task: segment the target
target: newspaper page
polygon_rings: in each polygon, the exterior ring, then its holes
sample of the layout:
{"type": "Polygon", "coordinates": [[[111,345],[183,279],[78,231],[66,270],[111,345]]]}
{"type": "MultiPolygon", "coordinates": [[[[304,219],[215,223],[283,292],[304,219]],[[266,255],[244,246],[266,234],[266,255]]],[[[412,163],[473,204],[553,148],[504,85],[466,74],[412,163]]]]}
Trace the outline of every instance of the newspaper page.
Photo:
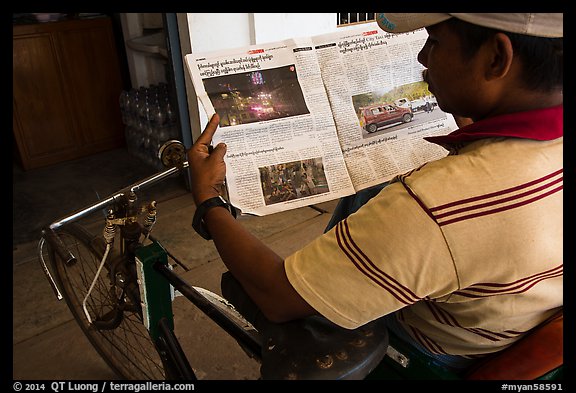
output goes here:
{"type": "Polygon", "coordinates": [[[187,55],[185,59],[199,100],[209,116],[218,112],[221,121],[212,143],[226,142],[228,148],[224,159],[227,166],[226,183],[230,202],[245,214],[264,215],[340,198],[355,192],[344,159],[313,44],[309,37],[216,52],[187,55]]]}
{"type": "Polygon", "coordinates": [[[405,34],[390,34],[382,31],[375,22],[361,25],[354,29],[347,29],[334,33],[312,37],[322,72],[323,79],[332,109],[342,150],[354,185],[357,191],[389,180],[396,175],[407,172],[429,161],[443,157],[448,153],[444,148],[424,140],[425,136],[448,134],[457,128],[454,117],[441,111],[422,78],[423,67],[416,59],[427,38],[427,32],[423,29],[405,34]]]}

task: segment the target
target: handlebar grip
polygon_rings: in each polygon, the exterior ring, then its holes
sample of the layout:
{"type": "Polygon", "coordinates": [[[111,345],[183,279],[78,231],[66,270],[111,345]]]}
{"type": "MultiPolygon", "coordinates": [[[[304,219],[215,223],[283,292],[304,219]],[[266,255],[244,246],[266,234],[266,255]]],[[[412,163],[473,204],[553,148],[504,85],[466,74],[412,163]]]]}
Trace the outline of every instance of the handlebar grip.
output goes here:
{"type": "Polygon", "coordinates": [[[49,228],[42,231],[44,237],[48,242],[49,244],[66,264],[68,266],[73,265],[77,260],[75,256],[68,250],[56,232],[53,229],[49,228]]]}

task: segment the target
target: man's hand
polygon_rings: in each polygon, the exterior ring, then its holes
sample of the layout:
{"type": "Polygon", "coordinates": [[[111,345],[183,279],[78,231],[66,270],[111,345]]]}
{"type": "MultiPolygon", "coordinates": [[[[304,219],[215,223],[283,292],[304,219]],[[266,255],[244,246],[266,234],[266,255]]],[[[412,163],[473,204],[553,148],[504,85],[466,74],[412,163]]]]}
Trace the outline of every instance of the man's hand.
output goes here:
{"type": "Polygon", "coordinates": [[[220,195],[224,183],[226,172],[226,166],[223,158],[226,152],[226,145],[222,143],[218,144],[212,151],[210,145],[214,134],[219,124],[219,116],[214,114],[201,135],[187,153],[189,168],[191,176],[191,184],[192,192],[196,205],[197,205],[210,198],[220,195]]]}

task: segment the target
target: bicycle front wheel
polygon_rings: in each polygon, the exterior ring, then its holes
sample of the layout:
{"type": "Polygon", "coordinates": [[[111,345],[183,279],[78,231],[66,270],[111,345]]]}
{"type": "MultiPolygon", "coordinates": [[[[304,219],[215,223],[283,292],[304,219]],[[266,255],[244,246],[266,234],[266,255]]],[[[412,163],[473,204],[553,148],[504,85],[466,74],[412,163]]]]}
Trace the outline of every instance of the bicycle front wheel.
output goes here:
{"type": "Polygon", "coordinates": [[[114,372],[124,379],[141,380],[165,380],[166,374],[161,359],[143,323],[139,302],[119,291],[112,281],[111,265],[106,263],[100,273],[86,302],[86,308],[91,318],[92,324],[84,313],[83,302],[91,286],[104,254],[104,242],[102,238],[93,235],[77,224],[72,223],[61,229],[57,233],[64,244],[76,258],[75,264],[67,265],[54,250],[49,248],[48,253],[57,282],[64,298],[73,316],[93,346],[114,372]]]}

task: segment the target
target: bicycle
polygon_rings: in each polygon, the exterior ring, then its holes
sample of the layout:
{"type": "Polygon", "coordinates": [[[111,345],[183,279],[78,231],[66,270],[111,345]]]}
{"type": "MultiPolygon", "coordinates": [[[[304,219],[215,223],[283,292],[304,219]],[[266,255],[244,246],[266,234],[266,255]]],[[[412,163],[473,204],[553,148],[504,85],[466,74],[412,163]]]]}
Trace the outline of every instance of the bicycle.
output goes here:
{"type": "MultiPolygon", "coordinates": [[[[248,357],[259,361],[261,379],[457,379],[463,377],[437,366],[389,333],[380,318],[354,330],[343,329],[318,315],[282,324],[270,324],[270,328],[261,332],[245,318],[242,312],[220,295],[189,283],[172,271],[171,266],[181,263],[151,233],[156,221],[157,206],[155,201],[139,203],[138,192],[188,168],[182,142],[171,140],[161,147],[158,156],[167,169],[133,184],[102,200],[55,221],[43,229],[38,249],[40,263],[57,298],[66,302],[73,316],[93,346],[114,372],[123,379],[144,380],[197,380],[186,354],[174,333],[174,317],[171,305],[177,291],[237,341],[248,357]],[[102,235],[93,235],[79,224],[79,220],[104,209],[106,214],[102,235]]],[[[561,366],[544,374],[540,379],[554,379],[563,374],[561,366]]],[[[558,334],[558,319],[554,334],[558,334]]]]}
{"type": "Polygon", "coordinates": [[[187,168],[184,145],[177,141],[169,141],[160,148],[159,158],[168,169],[135,183],[96,203],[85,207],[55,221],[43,229],[38,249],[41,265],[58,299],[66,302],[74,318],[97,351],[115,373],[124,379],[172,379],[195,380],[196,376],[174,332],[174,322],[171,305],[176,290],[235,339],[248,356],[262,363],[261,372],[265,379],[336,378],[359,378],[381,360],[387,348],[386,329],[375,329],[375,323],[353,332],[338,327],[321,318],[313,318],[284,325],[269,336],[263,336],[225,299],[211,291],[189,284],[171,270],[171,266],[180,262],[151,234],[156,218],[156,201],[141,203],[138,199],[138,192],[187,168]],[[94,235],[79,224],[79,220],[102,210],[107,211],[102,235],[94,235]],[[291,352],[295,356],[291,362],[284,363],[291,352]],[[302,366],[309,360],[313,367],[302,366]],[[342,342],[350,342],[348,351],[342,342]],[[312,341],[319,345],[310,346],[312,341]]]}

